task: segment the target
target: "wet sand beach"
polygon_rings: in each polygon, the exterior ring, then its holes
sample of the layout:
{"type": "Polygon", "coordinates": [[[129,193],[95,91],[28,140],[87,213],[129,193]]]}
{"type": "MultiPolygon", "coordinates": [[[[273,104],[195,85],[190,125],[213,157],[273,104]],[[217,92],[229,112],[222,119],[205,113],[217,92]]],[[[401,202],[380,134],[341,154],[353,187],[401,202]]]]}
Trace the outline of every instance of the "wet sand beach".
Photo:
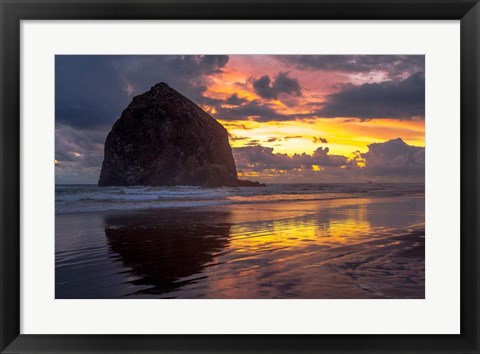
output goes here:
{"type": "Polygon", "coordinates": [[[272,299],[279,298],[312,299],[371,298],[425,298],[424,263],[425,254],[424,195],[409,196],[299,201],[283,201],[210,206],[121,211],[77,212],[56,215],[56,298],[181,298],[185,299],[212,298],[272,299]]]}

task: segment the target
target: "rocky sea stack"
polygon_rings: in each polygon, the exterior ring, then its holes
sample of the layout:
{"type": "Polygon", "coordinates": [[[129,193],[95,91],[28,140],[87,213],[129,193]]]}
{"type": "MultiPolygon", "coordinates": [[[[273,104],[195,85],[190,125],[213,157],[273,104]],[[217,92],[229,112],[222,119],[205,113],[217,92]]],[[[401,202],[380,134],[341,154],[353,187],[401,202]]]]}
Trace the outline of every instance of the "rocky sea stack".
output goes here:
{"type": "Polygon", "coordinates": [[[191,101],[164,83],[159,83],[152,87],[149,91],[135,97],[113,126],[105,141],[104,158],[98,186],[129,186],[134,185],[155,186],[193,185],[209,187],[232,186],[259,186],[263,184],[238,179],[236,168],[226,129],[216,120],[191,101]]]}

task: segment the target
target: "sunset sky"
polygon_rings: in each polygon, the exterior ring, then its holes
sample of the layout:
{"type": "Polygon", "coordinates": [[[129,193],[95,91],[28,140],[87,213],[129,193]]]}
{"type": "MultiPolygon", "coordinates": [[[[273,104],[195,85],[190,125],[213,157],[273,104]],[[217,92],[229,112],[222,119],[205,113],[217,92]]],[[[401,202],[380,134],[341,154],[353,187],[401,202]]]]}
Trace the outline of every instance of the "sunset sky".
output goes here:
{"type": "Polygon", "coordinates": [[[207,111],[227,129],[240,177],[265,182],[360,182],[373,181],[396,182],[424,182],[425,110],[425,77],[424,56],[374,55],[329,55],[285,56],[249,55],[183,56],[68,56],[56,56],[56,149],[55,153],[56,183],[97,183],[103,158],[103,144],[110,129],[134,96],[142,93],[158,82],[165,82],[207,111]]]}

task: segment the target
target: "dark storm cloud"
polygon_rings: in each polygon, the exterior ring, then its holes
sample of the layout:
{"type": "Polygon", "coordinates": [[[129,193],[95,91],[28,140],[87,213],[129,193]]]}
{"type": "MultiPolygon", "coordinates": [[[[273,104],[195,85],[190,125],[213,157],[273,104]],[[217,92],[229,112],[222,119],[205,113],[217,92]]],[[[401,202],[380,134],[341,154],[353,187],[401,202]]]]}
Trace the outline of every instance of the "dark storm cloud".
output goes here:
{"type": "MultiPolygon", "coordinates": [[[[226,55],[208,55],[204,56],[194,55],[188,55],[184,56],[164,56],[171,64],[171,68],[174,68],[177,74],[184,75],[200,76],[201,75],[208,75],[222,72],[222,68],[228,63],[229,57],[226,55]]],[[[158,60],[159,56],[153,56],[148,59],[156,64],[156,60],[158,60]]],[[[161,62],[163,65],[164,61],[161,62]]]]}
{"type": "Polygon", "coordinates": [[[357,86],[353,85],[345,85],[341,91],[328,96],[327,101],[323,108],[317,112],[320,116],[327,117],[352,117],[364,119],[379,118],[387,118],[410,119],[416,117],[424,117],[425,105],[425,80],[424,75],[420,73],[416,73],[403,80],[395,80],[369,84],[369,83],[357,86]]]}
{"type": "Polygon", "coordinates": [[[158,82],[173,82],[176,89],[198,104],[218,104],[218,101],[212,102],[202,95],[207,88],[204,77],[221,71],[228,61],[228,56],[99,56],[57,55],[55,65],[56,121],[80,129],[91,129],[99,127],[111,126],[131,100],[133,96],[142,93],[158,82]]]}
{"type": "Polygon", "coordinates": [[[252,84],[254,91],[261,97],[267,99],[277,99],[279,95],[283,93],[296,96],[301,96],[301,88],[299,83],[297,79],[289,77],[287,72],[279,72],[276,76],[272,82],[268,75],[263,76],[258,79],[253,79],[252,84]]]}
{"type": "Polygon", "coordinates": [[[294,55],[288,56],[274,56],[284,63],[292,65],[300,69],[307,70],[339,71],[351,73],[361,73],[386,72],[389,76],[394,77],[399,75],[425,71],[425,57],[422,55],[294,55]]]}
{"type": "Polygon", "coordinates": [[[70,125],[79,128],[94,128],[112,123],[119,115],[121,111],[128,103],[129,99],[127,93],[122,90],[123,84],[112,66],[112,60],[104,56],[55,56],[55,110],[56,122],[70,125]]]}

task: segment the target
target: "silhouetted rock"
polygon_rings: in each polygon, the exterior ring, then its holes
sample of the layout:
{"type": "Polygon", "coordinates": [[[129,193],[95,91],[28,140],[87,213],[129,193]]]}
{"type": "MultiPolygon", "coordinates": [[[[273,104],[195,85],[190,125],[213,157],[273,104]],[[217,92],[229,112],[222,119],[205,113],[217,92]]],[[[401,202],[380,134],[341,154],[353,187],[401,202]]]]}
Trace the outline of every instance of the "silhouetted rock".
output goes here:
{"type": "Polygon", "coordinates": [[[140,185],[158,186],[163,185],[188,185],[212,187],[227,186],[264,186],[257,182],[238,180],[235,164],[226,129],[212,117],[191,101],[164,83],[158,83],[147,92],[135,97],[116,122],[107,137],[104,149],[104,159],[98,186],[117,186],[140,185]]]}

